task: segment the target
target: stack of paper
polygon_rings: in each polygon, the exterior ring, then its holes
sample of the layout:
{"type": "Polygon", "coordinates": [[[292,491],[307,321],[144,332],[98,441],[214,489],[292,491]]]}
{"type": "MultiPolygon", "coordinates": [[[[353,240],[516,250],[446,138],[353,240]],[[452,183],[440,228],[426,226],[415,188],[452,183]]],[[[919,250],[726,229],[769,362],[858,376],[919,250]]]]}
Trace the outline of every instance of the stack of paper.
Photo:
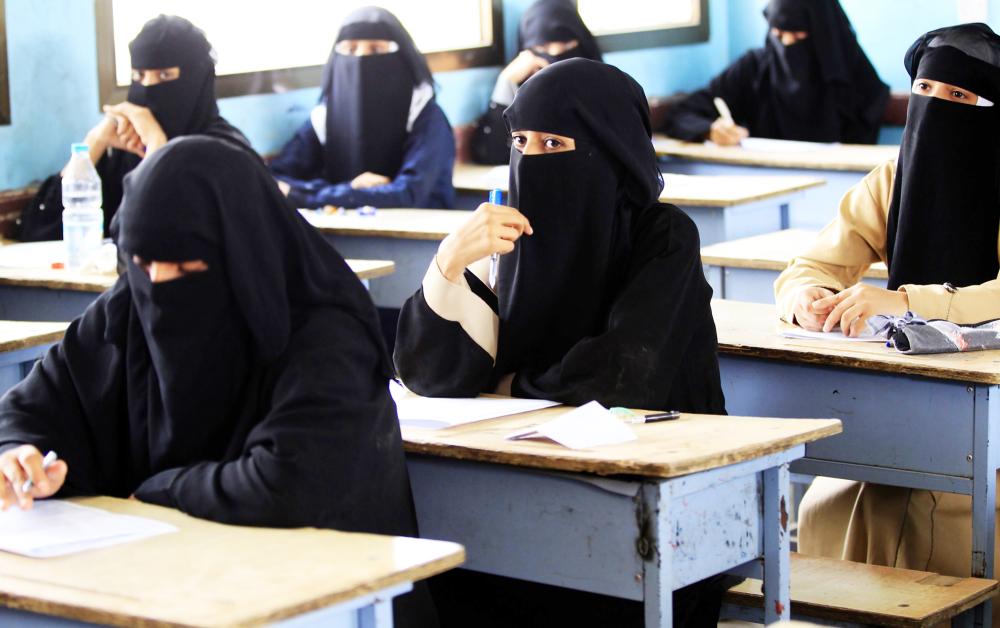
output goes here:
{"type": "Polygon", "coordinates": [[[31,510],[23,511],[15,506],[0,514],[0,550],[38,558],[59,556],[128,542],[177,531],[175,527],[159,521],[140,517],[116,514],[59,500],[37,500],[31,510]]]}
{"type": "Polygon", "coordinates": [[[846,336],[839,330],[828,332],[806,330],[798,327],[782,326],[780,329],[781,336],[792,339],[803,339],[846,342],[877,342],[882,343],[886,342],[886,338],[871,333],[867,331],[858,337],[852,337],[846,336]]]}
{"type": "Polygon", "coordinates": [[[563,414],[554,420],[508,435],[507,440],[548,439],[571,449],[586,449],[636,440],[637,436],[631,428],[595,400],[563,414]]]}
{"type": "Polygon", "coordinates": [[[393,381],[390,385],[390,391],[396,403],[399,422],[403,426],[437,429],[449,427],[537,410],[558,405],[558,402],[544,400],[513,398],[434,398],[415,395],[393,381]]]}

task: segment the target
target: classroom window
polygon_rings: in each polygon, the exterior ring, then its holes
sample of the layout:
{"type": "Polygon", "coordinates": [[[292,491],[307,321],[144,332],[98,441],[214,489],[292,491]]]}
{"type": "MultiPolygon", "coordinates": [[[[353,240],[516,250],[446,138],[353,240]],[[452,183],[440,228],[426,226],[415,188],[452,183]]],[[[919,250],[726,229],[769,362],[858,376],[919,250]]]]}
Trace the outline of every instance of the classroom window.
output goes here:
{"type": "Polygon", "coordinates": [[[7,125],[11,123],[11,115],[9,93],[9,73],[8,68],[5,7],[4,0],[0,0],[0,125],[7,125]]]}
{"type": "MultiPolygon", "coordinates": [[[[318,2],[312,0],[179,0],[97,0],[97,31],[101,102],[124,100],[130,80],[128,45],[146,21],[161,13],[183,16],[205,31],[217,54],[217,96],[222,97],[283,91],[320,85],[322,65],[326,62],[339,26],[345,15],[366,2],[318,2]]],[[[503,58],[501,0],[380,0],[379,5],[394,13],[406,27],[434,71],[500,64],[503,58]]]]}
{"type": "Polygon", "coordinates": [[[577,0],[578,10],[584,22],[597,38],[600,47],[604,52],[701,42],[707,41],[709,36],[708,11],[708,0],[613,0],[577,0]]]}

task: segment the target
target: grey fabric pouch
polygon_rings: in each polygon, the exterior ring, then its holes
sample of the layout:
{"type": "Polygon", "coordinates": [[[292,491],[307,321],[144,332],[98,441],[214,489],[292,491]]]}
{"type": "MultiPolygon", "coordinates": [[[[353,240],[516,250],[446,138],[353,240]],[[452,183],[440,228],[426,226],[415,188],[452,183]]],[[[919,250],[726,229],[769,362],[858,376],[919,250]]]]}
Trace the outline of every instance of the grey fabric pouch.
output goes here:
{"type": "Polygon", "coordinates": [[[969,325],[960,325],[944,320],[925,320],[908,311],[905,316],[899,317],[880,315],[869,319],[868,326],[874,333],[887,337],[890,344],[902,353],[911,354],[927,354],[978,351],[1000,349],[1000,319],[969,325]]]}

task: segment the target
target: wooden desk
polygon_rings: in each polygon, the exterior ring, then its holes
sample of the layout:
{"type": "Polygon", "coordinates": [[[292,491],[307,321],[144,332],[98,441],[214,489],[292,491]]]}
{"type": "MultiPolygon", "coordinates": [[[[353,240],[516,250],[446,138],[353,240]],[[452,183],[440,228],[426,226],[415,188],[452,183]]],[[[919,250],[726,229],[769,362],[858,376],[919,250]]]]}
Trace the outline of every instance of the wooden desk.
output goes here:
{"type": "Polygon", "coordinates": [[[33,322],[0,320],[0,396],[17,383],[28,373],[34,364],[48,349],[62,338],[68,323],[33,322]]]}
{"type": "MultiPolygon", "coordinates": [[[[799,255],[815,241],[818,232],[802,229],[787,229],[760,235],[702,247],[701,254],[706,274],[716,298],[761,303],[774,303],[773,283],[793,258],[799,255]]],[[[887,283],[888,271],[884,264],[880,262],[872,265],[862,281],[885,288],[887,283]]]]}
{"type": "MultiPolygon", "coordinates": [[[[76,318],[103,292],[112,286],[118,278],[116,273],[83,272],[52,268],[52,263],[64,260],[63,241],[23,243],[0,246],[0,319],[11,319],[41,321],[68,321],[76,318]]],[[[395,271],[394,262],[386,260],[346,260],[359,278],[367,285],[370,279],[387,276],[395,271]]]]}
{"type": "Polygon", "coordinates": [[[5,625],[37,615],[59,616],[77,625],[90,622],[120,626],[171,627],[258,626],[268,624],[321,625],[391,627],[391,598],[410,590],[413,583],[462,564],[464,548],[449,542],[312,529],[275,529],[229,526],[192,518],[178,511],[135,501],[98,497],[73,501],[114,512],[157,519],[174,525],[180,531],[126,544],[53,559],[34,559],[0,552],[0,605],[0,623],[5,625]]]}
{"type": "Polygon", "coordinates": [[[571,450],[546,442],[504,440],[511,432],[565,412],[567,408],[553,408],[441,430],[404,428],[403,433],[420,528],[424,535],[460,542],[467,548],[469,569],[645,602],[646,627],[671,625],[672,591],[709,576],[740,568],[759,573],[762,557],[768,623],[788,616],[788,537],[784,525],[788,495],[788,463],[804,454],[804,444],[840,432],[838,420],[788,420],[695,415],[686,415],[677,421],[635,426],[639,441],[585,451],[571,450]]]}
{"type": "MultiPolygon", "coordinates": [[[[910,357],[877,343],[840,343],[782,339],[776,334],[777,316],[773,306],[718,300],[712,303],[719,338],[720,368],[729,413],[778,417],[835,416],[843,420],[844,434],[806,446],[805,458],[791,465],[796,472],[971,495],[973,514],[971,576],[994,578],[996,475],[1000,460],[1000,351],[910,357]]],[[[976,611],[985,614],[985,626],[991,622],[989,605],[976,611]]]]}
{"type": "Polygon", "coordinates": [[[793,150],[750,150],[740,147],[725,147],[685,142],[658,135],[654,137],[654,145],[665,172],[702,175],[795,175],[821,177],[828,183],[825,187],[809,191],[802,200],[790,208],[786,227],[814,229],[822,228],[835,216],[839,202],[844,193],[874,168],[897,157],[899,147],[885,145],[815,144],[811,151],[807,143],[792,143],[793,150]]]}
{"type": "Polygon", "coordinates": [[[355,209],[342,214],[328,214],[323,211],[300,210],[304,217],[329,239],[341,254],[350,257],[372,257],[393,259],[396,263],[396,273],[370,286],[371,296],[377,306],[385,308],[399,308],[419,287],[441,241],[467,219],[472,212],[453,210],[411,209],[378,209],[374,216],[360,216],[355,209]]]}
{"type": "MultiPolygon", "coordinates": [[[[711,244],[781,229],[787,226],[787,219],[792,206],[802,200],[806,191],[824,185],[824,179],[816,176],[790,176],[786,173],[781,176],[690,176],[670,174],[664,176],[665,186],[660,198],[662,202],[674,204],[686,212],[695,222],[698,227],[702,244],[711,244]]],[[[473,209],[486,199],[488,192],[495,187],[507,191],[507,166],[492,167],[469,164],[456,164],[453,179],[461,208],[473,209]]]]}

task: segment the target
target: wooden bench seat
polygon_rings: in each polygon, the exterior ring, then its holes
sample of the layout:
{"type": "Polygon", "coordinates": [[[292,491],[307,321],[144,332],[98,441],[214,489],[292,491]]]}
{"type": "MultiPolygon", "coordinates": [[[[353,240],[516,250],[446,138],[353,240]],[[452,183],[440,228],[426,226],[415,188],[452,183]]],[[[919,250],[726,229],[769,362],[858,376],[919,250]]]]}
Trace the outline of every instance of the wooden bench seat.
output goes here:
{"type": "MultiPolygon", "coordinates": [[[[929,626],[948,620],[997,595],[999,585],[995,580],[951,577],[932,573],[808,556],[791,553],[791,617],[832,622],[908,627],[929,626]]],[[[761,581],[749,579],[729,590],[725,598],[726,606],[762,608],[761,581]]],[[[723,617],[733,617],[724,608],[723,617]]],[[[738,618],[747,619],[746,615],[741,613],[738,618]]]]}

